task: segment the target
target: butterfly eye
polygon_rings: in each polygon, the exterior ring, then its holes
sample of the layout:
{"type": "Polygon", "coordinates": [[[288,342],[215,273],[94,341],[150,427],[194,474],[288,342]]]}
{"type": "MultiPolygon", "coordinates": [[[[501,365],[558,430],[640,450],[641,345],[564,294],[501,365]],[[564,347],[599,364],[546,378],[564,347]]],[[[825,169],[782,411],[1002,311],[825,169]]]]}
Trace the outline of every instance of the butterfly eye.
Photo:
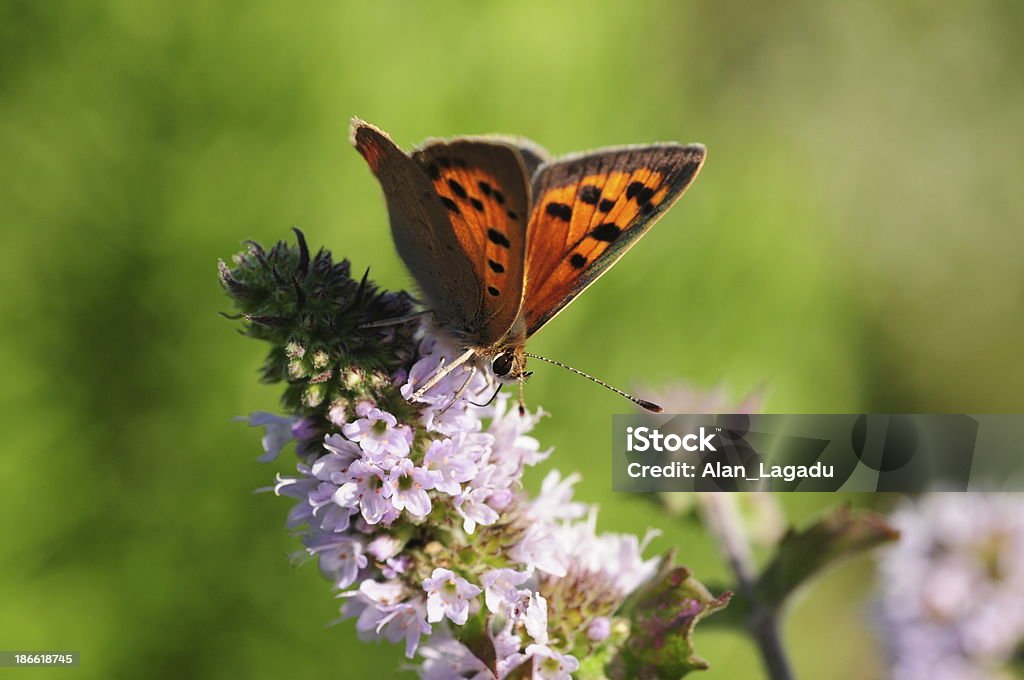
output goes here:
{"type": "Polygon", "coordinates": [[[495,358],[492,365],[492,369],[496,376],[502,377],[508,375],[512,369],[514,362],[514,355],[511,353],[505,353],[495,358]]]}

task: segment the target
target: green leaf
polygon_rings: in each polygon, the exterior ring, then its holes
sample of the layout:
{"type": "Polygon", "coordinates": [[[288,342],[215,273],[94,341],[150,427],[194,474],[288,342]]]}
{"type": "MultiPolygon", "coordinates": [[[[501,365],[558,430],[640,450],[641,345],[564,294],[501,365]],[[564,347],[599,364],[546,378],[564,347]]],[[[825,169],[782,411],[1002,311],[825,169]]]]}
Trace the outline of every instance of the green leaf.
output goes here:
{"type": "Polygon", "coordinates": [[[533,659],[529,658],[513,669],[505,676],[505,680],[532,680],[534,674],[533,671],[533,659]]]}
{"type": "Polygon", "coordinates": [[[663,560],[657,575],[627,602],[620,613],[631,620],[630,636],[607,668],[607,676],[613,680],[623,680],[635,678],[679,679],[691,671],[709,668],[707,662],[695,653],[691,637],[695,626],[703,618],[725,607],[733,594],[728,591],[716,598],[683,567],[673,567],[673,556],[670,552],[663,560]]]}
{"type": "Polygon", "coordinates": [[[823,571],[847,558],[898,538],[899,533],[889,525],[881,515],[868,511],[854,511],[844,505],[831,512],[809,527],[801,531],[790,530],[781,541],[774,557],[763,571],[758,584],[758,592],[764,605],[776,612],[794,591],[823,571]]]}
{"type": "Polygon", "coordinates": [[[477,615],[470,617],[464,625],[452,627],[457,640],[467,647],[487,668],[497,675],[497,664],[496,651],[492,639],[487,631],[487,611],[482,609],[477,615]]]}

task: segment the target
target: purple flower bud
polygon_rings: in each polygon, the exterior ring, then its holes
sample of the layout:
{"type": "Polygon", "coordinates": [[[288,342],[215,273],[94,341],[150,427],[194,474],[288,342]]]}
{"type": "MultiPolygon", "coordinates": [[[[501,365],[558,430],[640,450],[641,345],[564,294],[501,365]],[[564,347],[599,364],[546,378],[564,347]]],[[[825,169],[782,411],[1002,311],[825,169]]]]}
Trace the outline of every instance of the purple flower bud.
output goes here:
{"type": "Polygon", "coordinates": [[[587,636],[590,641],[599,643],[604,641],[610,636],[611,630],[611,623],[608,617],[601,616],[594,619],[587,628],[587,636]]]}

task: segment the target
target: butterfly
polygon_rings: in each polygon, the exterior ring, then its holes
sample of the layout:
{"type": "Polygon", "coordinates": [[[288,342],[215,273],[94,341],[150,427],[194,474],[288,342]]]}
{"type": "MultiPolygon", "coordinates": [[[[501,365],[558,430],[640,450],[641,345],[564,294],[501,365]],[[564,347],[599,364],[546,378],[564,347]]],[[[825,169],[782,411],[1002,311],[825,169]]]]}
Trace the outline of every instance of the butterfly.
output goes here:
{"type": "Polygon", "coordinates": [[[485,361],[500,382],[520,383],[520,409],[527,357],[550,361],[594,380],[652,411],[659,406],[633,397],[566,365],[525,352],[526,342],[623,256],[683,194],[700,170],[707,154],[704,145],[660,144],[612,147],[553,159],[541,146],[520,137],[486,136],[431,140],[407,154],[377,127],[353,117],[349,136],[384,190],[394,244],[433,313],[436,326],[457,341],[464,352],[425,381],[412,397],[416,400],[454,368],[468,362],[474,373],[485,361]]]}

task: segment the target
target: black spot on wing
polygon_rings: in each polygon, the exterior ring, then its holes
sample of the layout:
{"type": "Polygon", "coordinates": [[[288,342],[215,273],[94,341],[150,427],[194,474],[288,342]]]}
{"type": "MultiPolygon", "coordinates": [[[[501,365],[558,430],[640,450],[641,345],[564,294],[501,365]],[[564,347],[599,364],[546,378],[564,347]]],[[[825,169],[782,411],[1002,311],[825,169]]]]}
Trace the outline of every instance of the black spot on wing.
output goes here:
{"type": "Polygon", "coordinates": [[[579,253],[574,253],[570,258],[570,263],[574,268],[579,269],[583,268],[586,265],[587,261],[586,257],[585,257],[579,253]]]}
{"type": "Polygon", "coordinates": [[[618,238],[622,231],[620,227],[612,223],[604,223],[596,227],[590,232],[590,236],[597,240],[611,243],[618,238]]]}
{"type": "Polygon", "coordinates": [[[456,214],[460,214],[461,211],[455,201],[448,197],[444,196],[439,196],[440,200],[443,205],[450,211],[456,214]]]}
{"type": "Polygon", "coordinates": [[[609,199],[604,199],[599,202],[598,208],[601,212],[606,213],[610,212],[615,205],[616,201],[609,199]]]}
{"type": "Polygon", "coordinates": [[[488,265],[491,270],[496,273],[504,273],[505,269],[503,265],[497,261],[488,259],[488,265]]]}
{"type": "Polygon", "coordinates": [[[467,193],[465,189],[459,182],[454,179],[448,179],[448,186],[457,197],[464,199],[467,197],[467,193]]]}
{"type": "Polygon", "coordinates": [[[492,189],[489,183],[485,181],[478,182],[478,186],[481,192],[486,196],[491,196],[492,189]]]}
{"type": "Polygon", "coordinates": [[[572,213],[572,207],[563,203],[553,202],[552,203],[548,203],[545,209],[547,214],[567,222],[571,221],[572,213]]]}
{"type": "Polygon", "coordinates": [[[502,206],[505,202],[505,198],[504,194],[500,191],[494,188],[493,194],[496,201],[502,206]]]}
{"type": "Polygon", "coordinates": [[[640,209],[643,214],[649,214],[655,207],[651,202],[656,190],[643,184],[642,182],[637,181],[631,183],[627,188],[626,195],[628,199],[635,199],[640,209]]]}
{"type": "Polygon", "coordinates": [[[492,242],[501,247],[506,248],[510,248],[510,243],[506,236],[501,232],[493,228],[488,228],[487,233],[488,239],[492,242]]]}
{"type": "Polygon", "coordinates": [[[475,198],[470,198],[470,202],[473,207],[479,212],[483,212],[484,208],[483,203],[479,199],[475,198]]]}
{"type": "Polygon", "coordinates": [[[626,192],[627,198],[635,198],[638,204],[643,204],[649,202],[655,193],[655,188],[649,187],[640,182],[634,182],[629,185],[626,192]]]}
{"type": "Polygon", "coordinates": [[[586,185],[581,187],[578,194],[580,201],[590,205],[595,205],[601,200],[601,191],[597,186],[591,185],[586,185]]]}
{"type": "Polygon", "coordinates": [[[518,220],[518,213],[512,210],[507,210],[507,216],[512,220],[518,220]]]}
{"type": "Polygon", "coordinates": [[[497,297],[500,293],[499,289],[493,286],[488,286],[487,290],[490,295],[497,297]]]}

